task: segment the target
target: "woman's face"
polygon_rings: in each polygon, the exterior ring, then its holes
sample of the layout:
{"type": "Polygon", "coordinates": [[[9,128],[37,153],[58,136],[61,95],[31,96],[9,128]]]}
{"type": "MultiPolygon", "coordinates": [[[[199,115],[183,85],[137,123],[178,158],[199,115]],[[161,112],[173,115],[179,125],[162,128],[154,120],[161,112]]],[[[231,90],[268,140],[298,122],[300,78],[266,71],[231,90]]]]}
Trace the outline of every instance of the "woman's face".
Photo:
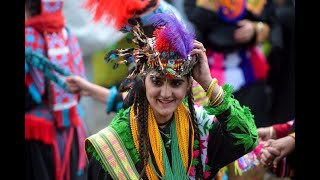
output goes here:
{"type": "Polygon", "coordinates": [[[189,81],[187,77],[179,78],[170,78],[158,75],[160,74],[155,72],[156,71],[151,71],[153,72],[148,73],[145,80],[146,91],[146,95],[149,102],[154,112],[156,118],[160,117],[168,120],[172,117],[173,113],[182,102],[183,99],[186,95],[189,87],[189,81]]]}

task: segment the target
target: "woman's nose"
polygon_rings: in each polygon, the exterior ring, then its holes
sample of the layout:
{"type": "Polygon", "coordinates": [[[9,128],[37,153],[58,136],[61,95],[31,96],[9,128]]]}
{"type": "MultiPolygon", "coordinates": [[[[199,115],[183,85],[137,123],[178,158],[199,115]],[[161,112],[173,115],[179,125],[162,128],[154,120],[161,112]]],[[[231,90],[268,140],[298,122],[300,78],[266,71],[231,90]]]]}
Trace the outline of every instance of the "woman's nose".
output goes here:
{"type": "Polygon", "coordinates": [[[168,98],[172,95],[172,91],[171,88],[167,82],[161,87],[160,96],[164,98],[168,98]]]}

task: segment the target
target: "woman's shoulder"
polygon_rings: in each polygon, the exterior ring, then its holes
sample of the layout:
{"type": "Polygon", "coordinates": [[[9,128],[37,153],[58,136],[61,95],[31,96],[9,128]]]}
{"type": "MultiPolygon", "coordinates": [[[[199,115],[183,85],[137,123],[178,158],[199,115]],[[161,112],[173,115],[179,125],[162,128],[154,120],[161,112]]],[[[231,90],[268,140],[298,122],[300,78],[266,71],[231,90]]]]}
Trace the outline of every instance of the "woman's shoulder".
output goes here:
{"type": "Polygon", "coordinates": [[[112,120],[109,126],[110,127],[114,129],[117,133],[121,133],[121,132],[130,128],[129,124],[130,114],[130,107],[126,109],[121,109],[115,116],[112,120]]]}
{"type": "MultiPolygon", "coordinates": [[[[139,160],[138,154],[135,148],[133,140],[131,133],[130,123],[130,107],[126,109],[121,109],[116,115],[111,122],[110,125],[99,132],[100,134],[103,131],[113,131],[119,139],[117,140],[122,141],[122,142],[127,150],[134,164],[135,163],[139,160]]],[[[94,136],[96,135],[91,135],[94,136]]]]}

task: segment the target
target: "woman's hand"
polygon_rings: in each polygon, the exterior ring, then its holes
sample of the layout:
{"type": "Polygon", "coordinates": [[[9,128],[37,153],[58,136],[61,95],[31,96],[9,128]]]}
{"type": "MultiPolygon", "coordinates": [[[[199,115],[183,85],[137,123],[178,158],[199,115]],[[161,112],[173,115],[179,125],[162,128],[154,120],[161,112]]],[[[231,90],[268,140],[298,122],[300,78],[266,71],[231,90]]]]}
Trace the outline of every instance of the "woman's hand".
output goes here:
{"type": "Polygon", "coordinates": [[[267,127],[262,127],[257,129],[258,131],[258,133],[259,141],[266,141],[270,139],[276,139],[276,136],[274,128],[271,126],[267,127]]]}
{"type": "Polygon", "coordinates": [[[66,79],[66,84],[69,88],[71,92],[71,93],[75,93],[79,94],[83,96],[90,96],[91,92],[92,83],[83,78],[79,76],[68,76],[66,79]]]}
{"type": "Polygon", "coordinates": [[[246,20],[243,20],[239,21],[237,25],[240,27],[234,32],[234,38],[236,42],[242,43],[249,42],[253,37],[255,32],[254,23],[252,21],[248,20],[244,19],[246,20]]]}
{"type": "Polygon", "coordinates": [[[194,55],[198,54],[199,60],[199,61],[194,67],[192,71],[192,75],[195,81],[197,81],[204,89],[209,86],[212,80],[208,63],[208,59],[206,55],[206,50],[201,42],[194,40],[194,48],[191,52],[190,55],[194,55]]]}
{"type": "Polygon", "coordinates": [[[290,136],[285,136],[287,137],[280,138],[275,140],[271,139],[269,139],[265,145],[264,149],[266,150],[262,151],[262,154],[264,157],[261,162],[265,165],[269,165],[270,166],[272,165],[276,168],[278,164],[282,159],[290,154],[294,151],[295,147],[295,140],[294,138],[290,136]]]}
{"type": "Polygon", "coordinates": [[[267,143],[264,148],[261,149],[260,161],[265,167],[269,167],[273,166],[274,161],[276,157],[277,157],[282,153],[279,150],[274,147],[270,147],[267,143]]]}

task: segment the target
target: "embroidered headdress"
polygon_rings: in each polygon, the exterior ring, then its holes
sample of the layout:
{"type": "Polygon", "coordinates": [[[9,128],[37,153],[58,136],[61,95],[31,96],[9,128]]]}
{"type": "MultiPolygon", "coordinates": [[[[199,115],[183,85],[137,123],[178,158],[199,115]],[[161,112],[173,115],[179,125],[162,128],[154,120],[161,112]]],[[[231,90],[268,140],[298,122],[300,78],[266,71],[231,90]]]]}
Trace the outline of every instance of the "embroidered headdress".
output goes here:
{"type": "Polygon", "coordinates": [[[127,41],[134,43],[136,46],[132,48],[112,50],[105,57],[106,62],[117,61],[114,68],[116,68],[119,64],[124,63],[128,65],[134,61],[135,67],[131,73],[125,78],[120,87],[120,91],[126,91],[133,88],[133,82],[143,75],[144,75],[147,69],[152,69],[157,71],[162,75],[169,77],[180,77],[190,73],[192,67],[196,64],[197,60],[196,56],[190,56],[189,54],[193,48],[193,43],[194,35],[193,31],[188,31],[187,28],[180,23],[174,14],[167,14],[159,13],[150,17],[149,20],[154,27],[154,35],[152,38],[148,38],[144,33],[139,23],[134,19],[129,20],[129,24],[122,28],[121,31],[132,33],[132,37],[127,41]]]}
{"type": "Polygon", "coordinates": [[[154,25],[155,29],[153,38],[147,38],[140,25],[135,19],[131,19],[128,25],[121,29],[122,32],[129,32],[133,34],[132,38],[128,40],[138,47],[133,48],[114,50],[108,53],[105,58],[107,62],[113,60],[117,60],[116,68],[119,63],[127,63],[136,62],[136,69],[128,76],[132,76],[141,73],[143,73],[146,68],[151,68],[158,71],[163,74],[171,77],[175,76],[180,77],[189,73],[192,67],[196,62],[196,58],[189,56],[189,54],[193,48],[193,41],[194,35],[193,31],[188,31],[185,26],[182,25],[173,14],[166,14],[160,13],[152,16],[149,20],[154,25]]]}
{"type": "MultiPolygon", "coordinates": [[[[193,48],[193,40],[195,36],[194,31],[187,28],[169,8],[165,11],[156,9],[151,14],[148,8],[155,7],[156,3],[160,8],[159,1],[125,0],[117,1],[119,0],[99,0],[88,0],[85,6],[91,10],[94,14],[94,20],[104,20],[105,23],[113,25],[118,29],[125,33],[129,33],[128,42],[133,44],[131,48],[111,50],[105,57],[106,62],[116,61],[114,68],[116,68],[123,63],[129,66],[134,65],[130,70],[128,77],[124,79],[120,86],[120,92],[128,91],[136,88],[140,86],[141,78],[147,70],[153,69],[168,77],[180,77],[189,73],[197,60],[196,56],[188,56],[193,48]],[[144,27],[145,23],[154,27],[153,37],[147,37],[144,27]],[[141,16],[149,18],[143,18],[143,24],[140,24],[141,16]],[[116,13],[116,9],[121,9],[120,13],[116,13]]],[[[124,103],[124,107],[130,102],[133,94],[129,93],[124,103]]]]}

